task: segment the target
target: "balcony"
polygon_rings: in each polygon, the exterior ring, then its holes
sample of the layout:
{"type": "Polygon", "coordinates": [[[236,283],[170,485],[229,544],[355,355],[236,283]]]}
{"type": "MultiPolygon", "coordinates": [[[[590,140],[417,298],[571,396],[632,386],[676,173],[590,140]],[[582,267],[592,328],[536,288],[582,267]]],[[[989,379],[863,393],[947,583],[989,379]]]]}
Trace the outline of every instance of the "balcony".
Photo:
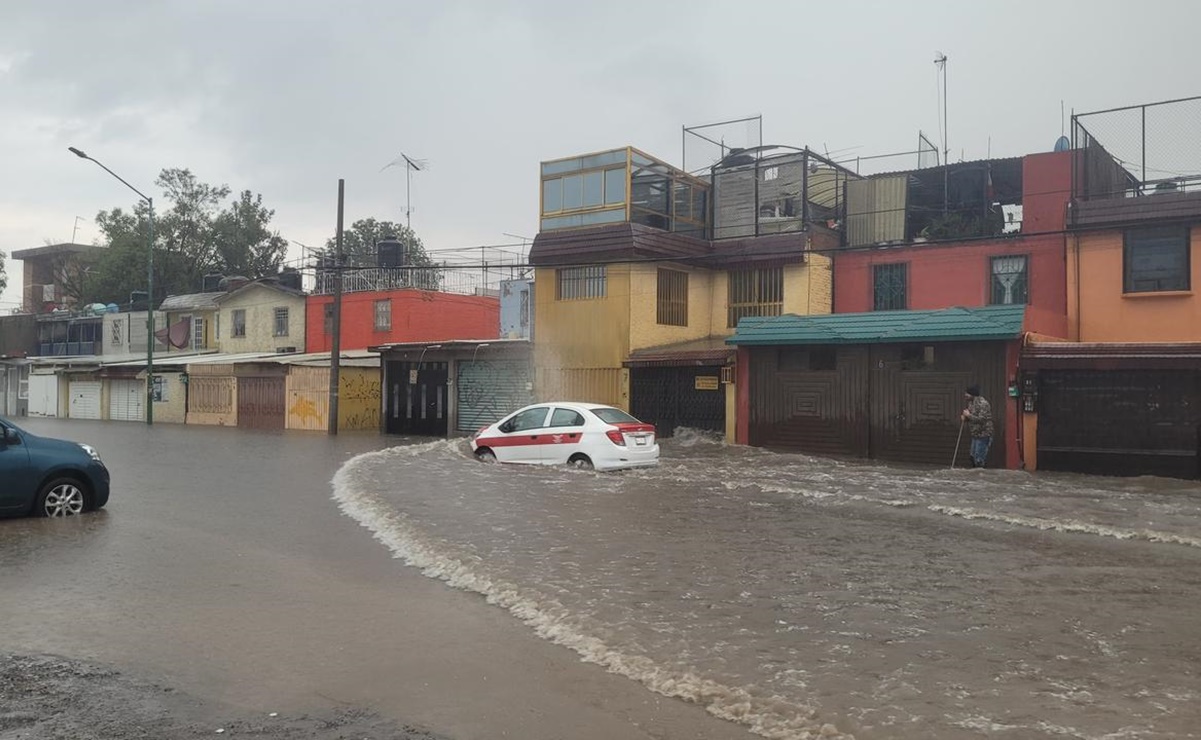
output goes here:
{"type": "Polygon", "coordinates": [[[1127,225],[1159,220],[1193,220],[1201,217],[1201,135],[1201,96],[1073,115],[1071,147],[1075,153],[1072,172],[1072,202],[1070,225],[1075,228],[1127,225]]]}

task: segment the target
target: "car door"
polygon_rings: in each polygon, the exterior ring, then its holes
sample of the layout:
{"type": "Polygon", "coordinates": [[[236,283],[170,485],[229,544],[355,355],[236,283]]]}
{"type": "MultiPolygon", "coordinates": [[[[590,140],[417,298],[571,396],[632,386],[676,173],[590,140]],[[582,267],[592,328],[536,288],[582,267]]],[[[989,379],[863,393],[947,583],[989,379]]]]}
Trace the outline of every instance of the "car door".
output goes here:
{"type": "Polygon", "coordinates": [[[543,453],[543,462],[549,464],[565,464],[570,460],[571,456],[580,451],[584,430],[585,418],[578,410],[564,407],[554,407],[546,431],[547,438],[543,453]]]}
{"type": "Polygon", "coordinates": [[[499,425],[500,438],[487,441],[498,460],[504,462],[537,464],[542,461],[542,447],[546,441],[546,422],[551,410],[549,406],[537,406],[520,411],[499,425]]]}
{"type": "Polygon", "coordinates": [[[0,481],[5,482],[0,487],[0,509],[28,508],[35,493],[33,489],[36,483],[28,450],[20,433],[14,428],[0,423],[0,481]]]}

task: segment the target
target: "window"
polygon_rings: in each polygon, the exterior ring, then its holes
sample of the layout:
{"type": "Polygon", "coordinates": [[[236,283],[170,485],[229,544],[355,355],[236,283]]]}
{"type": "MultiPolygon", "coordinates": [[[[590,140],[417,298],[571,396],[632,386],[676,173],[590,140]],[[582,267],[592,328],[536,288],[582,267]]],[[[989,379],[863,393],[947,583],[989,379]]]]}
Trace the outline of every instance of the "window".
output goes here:
{"type": "Polygon", "coordinates": [[[246,313],[244,309],[235,309],[232,313],[232,327],[231,336],[235,338],[246,337],[246,313]]]}
{"type": "Polygon", "coordinates": [[[991,281],[991,304],[1028,304],[1028,258],[1024,256],[992,257],[990,261],[991,281]]]}
{"type": "Polygon", "coordinates": [[[602,170],[597,170],[583,174],[583,207],[593,207],[603,205],[604,199],[604,174],[602,170]]]}
{"type": "Polygon", "coordinates": [[[626,170],[623,166],[622,168],[610,169],[605,171],[605,201],[606,205],[610,205],[621,204],[625,202],[626,192],[626,170]]]}
{"type": "Polygon", "coordinates": [[[390,299],[384,299],[374,301],[374,327],[375,331],[390,331],[392,324],[392,308],[390,299]]]}
{"type": "Polygon", "coordinates": [[[289,309],[286,307],[276,307],[274,310],[274,337],[284,337],[288,336],[289,330],[289,309]]]}
{"type": "Polygon", "coordinates": [[[878,265],[874,266],[873,275],[873,293],[874,297],[873,310],[881,311],[886,310],[903,310],[907,308],[907,263],[898,263],[896,264],[878,265]]]}
{"type": "Polygon", "coordinates": [[[323,330],[325,335],[328,336],[332,335],[333,331],[334,317],[334,308],[331,302],[323,306],[323,319],[324,323],[323,330]]]}
{"type": "Polygon", "coordinates": [[[661,325],[688,326],[688,283],[689,273],[681,271],[668,269],[659,269],[657,275],[657,323],[661,325]]]}
{"type": "Polygon", "coordinates": [[[601,265],[584,267],[564,268],[557,270],[556,300],[568,300],[602,298],[606,296],[606,267],[601,265]]]}
{"type": "Polygon", "coordinates": [[[121,320],[114,320],[110,325],[111,329],[110,334],[110,344],[113,346],[119,346],[123,344],[122,335],[122,325],[121,320]]]}
{"type": "Polygon", "coordinates": [[[1190,290],[1190,240],[1188,227],[1163,227],[1128,230],[1125,235],[1124,260],[1124,293],[1190,290]]]}
{"type": "Polygon", "coordinates": [[[582,415],[575,411],[570,409],[557,408],[552,414],[549,427],[568,427],[581,426],[585,423],[582,415]]]}
{"type": "Polygon", "coordinates": [[[528,409],[519,413],[514,416],[501,427],[501,431],[508,433],[524,431],[532,429],[544,428],[548,410],[548,407],[535,407],[537,408],[528,409]]]}
{"type": "Polygon", "coordinates": [[[193,335],[193,342],[192,349],[206,349],[207,347],[205,327],[207,323],[203,317],[194,317],[192,321],[193,335]]]}
{"type": "Polygon", "coordinates": [[[781,316],[783,301],[783,267],[733,271],[729,273],[728,298],[728,327],[736,327],[743,317],[781,316]]]}
{"type": "Polygon", "coordinates": [[[619,409],[607,407],[589,409],[592,413],[603,422],[610,424],[631,423],[639,423],[639,420],[619,409]]]}

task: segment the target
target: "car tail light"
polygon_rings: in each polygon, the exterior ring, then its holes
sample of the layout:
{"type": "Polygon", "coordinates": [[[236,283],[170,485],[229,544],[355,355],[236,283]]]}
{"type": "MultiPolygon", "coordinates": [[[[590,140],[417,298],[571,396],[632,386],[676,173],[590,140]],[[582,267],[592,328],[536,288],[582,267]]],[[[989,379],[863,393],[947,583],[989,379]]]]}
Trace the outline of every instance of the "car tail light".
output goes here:
{"type": "Polygon", "coordinates": [[[606,436],[616,445],[625,447],[625,439],[622,431],[618,429],[614,429],[606,432],[606,436]]]}

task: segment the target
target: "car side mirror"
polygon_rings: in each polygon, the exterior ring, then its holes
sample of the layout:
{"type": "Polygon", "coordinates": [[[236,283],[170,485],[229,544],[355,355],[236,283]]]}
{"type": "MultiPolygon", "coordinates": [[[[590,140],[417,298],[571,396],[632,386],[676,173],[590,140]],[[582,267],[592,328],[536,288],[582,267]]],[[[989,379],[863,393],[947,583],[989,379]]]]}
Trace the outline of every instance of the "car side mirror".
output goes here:
{"type": "Polygon", "coordinates": [[[3,430],[3,442],[7,445],[20,444],[20,438],[16,430],[12,428],[4,427],[3,430]]]}
{"type": "Polygon", "coordinates": [[[497,428],[503,433],[511,433],[514,429],[512,422],[506,422],[497,428]]]}

